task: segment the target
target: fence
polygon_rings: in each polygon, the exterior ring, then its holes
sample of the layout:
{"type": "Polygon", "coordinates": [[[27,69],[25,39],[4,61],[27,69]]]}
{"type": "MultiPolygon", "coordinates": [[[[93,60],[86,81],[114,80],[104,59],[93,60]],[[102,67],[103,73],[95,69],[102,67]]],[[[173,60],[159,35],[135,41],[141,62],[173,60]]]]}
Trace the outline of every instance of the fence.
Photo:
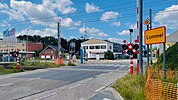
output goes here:
{"type": "MultiPolygon", "coordinates": [[[[151,76],[152,73],[151,72],[149,67],[147,67],[147,76],[148,74],[145,86],[145,92],[146,100],[178,100],[178,89],[177,85],[173,83],[163,82],[159,79],[153,79],[151,76]]],[[[173,75],[174,77],[174,74],[173,75]]]]}

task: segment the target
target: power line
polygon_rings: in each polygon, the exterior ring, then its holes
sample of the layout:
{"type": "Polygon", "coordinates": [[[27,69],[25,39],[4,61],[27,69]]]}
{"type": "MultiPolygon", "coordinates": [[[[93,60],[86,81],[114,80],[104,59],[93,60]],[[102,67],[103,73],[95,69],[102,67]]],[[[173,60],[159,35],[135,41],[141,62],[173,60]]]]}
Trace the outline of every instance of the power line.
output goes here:
{"type": "MultiPolygon", "coordinates": [[[[66,16],[64,15],[58,15],[56,16],[51,16],[38,18],[32,19],[28,19],[24,21],[12,22],[8,24],[10,24],[19,23],[31,21],[35,20],[39,20],[42,19],[40,20],[52,18],[60,16],[66,16]]],[[[117,6],[121,5],[119,6],[126,4],[136,3],[132,1],[133,2],[127,2],[114,5],[110,6],[108,6],[100,8],[101,9],[111,8],[116,6],[117,6]]],[[[67,15],[80,14],[78,13],[83,13],[86,11],[82,11],[78,12],[69,14],[67,15]]],[[[126,10],[125,6],[124,8],[120,8],[122,12],[123,11],[126,10]]],[[[159,2],[161,1],[157,1],[148,3],[148,4],[157,3],[155,2],[159,2]]],[[[132,6],[128,8],[131,9],[131,7],[135,7],[136,6],[132,6]]],[[[162,2],[163,2],[163,1],[162,0],[162,2]]],[[[113,9],[111,9],[111,10],[112,10],[113,9]]]]}

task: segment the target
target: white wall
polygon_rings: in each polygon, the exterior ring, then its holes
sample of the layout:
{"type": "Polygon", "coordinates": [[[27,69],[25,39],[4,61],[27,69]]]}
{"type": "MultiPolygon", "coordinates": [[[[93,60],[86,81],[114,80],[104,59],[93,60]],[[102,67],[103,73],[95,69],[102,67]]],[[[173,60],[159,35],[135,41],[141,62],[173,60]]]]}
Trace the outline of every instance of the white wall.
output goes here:
{"type": "Polygon", "coordinates": [[[96,55],[99,55],[100,58],[104,58],[104,52],[107,52],[109,50],[113,52],[113,44],[112,43],[102,43],[102,44],[81,44],[82,48],[85,46],[88,46],[88,49],[86,49],[86,51],[88,58],[96,58],[96,55]],[[101,47],[102,45],[106,45],[106,49],[101,49],[101,47]],[[100,49],[96,49],[95,46],[100,46],[100,49]],[[94,49],[90,49],[90,46],[94,46],[94,49]],[[111,46],[111,49],[110,49],[110,46],[111,46]],[[96,54],[96,53],[98,53],[96,54]],[[91,53],[90,53],[91,52],[91,53]]]}

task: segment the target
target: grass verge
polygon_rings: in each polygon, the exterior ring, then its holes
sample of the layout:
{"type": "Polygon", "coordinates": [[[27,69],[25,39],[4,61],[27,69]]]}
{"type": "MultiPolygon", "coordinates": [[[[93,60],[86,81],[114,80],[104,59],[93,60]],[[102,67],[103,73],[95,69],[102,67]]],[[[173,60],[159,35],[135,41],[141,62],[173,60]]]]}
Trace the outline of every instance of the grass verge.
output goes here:
{"type": "Polygon", "coordinates": [[[113,88],[119,92],[124,99],[125,100],[145,100],[144,89],[145,84],[146,80],[146,76],[144,75],[131,75],[133,76],[128,75],[124,77],[117,80],[117,81],[113,86],[113,88]]]}
{"type": "Polygon", "coordinates": [[[12,69],[6,69],[2,67],[4,66],[0,66],[0,75],[9,74],[13,73],[24,72],[24,70],[20,69],[21,70],[16,70],[14,66],[12,69]]]}
{"type": "Polygon", "coordinates": [[[34,70],[38,69],[51,68],[57,68],[63,66],[65,66],[65,64],[56,64],[52,62],[35,62],[34,64],[30,63],[21,63],[21,68],[25,70],[34,70]]]}

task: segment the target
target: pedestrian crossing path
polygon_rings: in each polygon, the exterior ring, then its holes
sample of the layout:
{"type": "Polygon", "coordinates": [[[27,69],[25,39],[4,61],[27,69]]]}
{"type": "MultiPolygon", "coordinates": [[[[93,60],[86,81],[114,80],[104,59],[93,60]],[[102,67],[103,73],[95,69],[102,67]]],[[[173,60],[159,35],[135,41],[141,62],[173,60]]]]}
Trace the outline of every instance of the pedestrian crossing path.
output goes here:
{"type": "Polygon", "coordinates": [[[82,66],[110,66],[114,67],[121,66],[121,64],[85,64],[82,66]]]}

